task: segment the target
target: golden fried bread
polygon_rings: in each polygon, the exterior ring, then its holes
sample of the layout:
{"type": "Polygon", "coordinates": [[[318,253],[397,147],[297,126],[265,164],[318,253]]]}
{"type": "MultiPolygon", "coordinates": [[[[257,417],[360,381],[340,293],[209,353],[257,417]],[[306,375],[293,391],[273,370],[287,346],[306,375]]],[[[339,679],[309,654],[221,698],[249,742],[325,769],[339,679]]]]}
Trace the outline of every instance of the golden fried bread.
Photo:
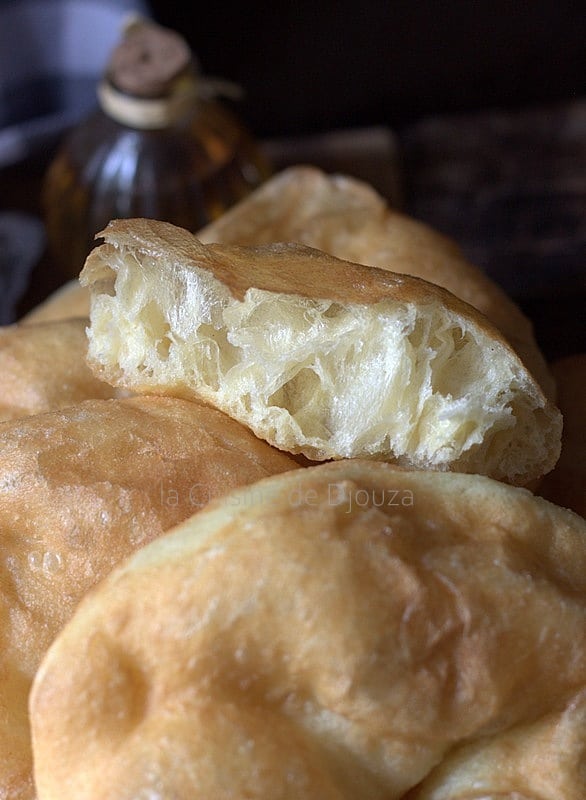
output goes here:
{"type": "Polygon", "coordinates": [[[78,279],[72,279],[56,290],[41,303],[35,307],[20,320],[25,324],[31,323],[44,322],[66,319],[73,317],[87,317],[89,313],[89,295],[86,289],[80,286],[78,279]]]}
{"type": "Polygon", "coordinates": [[[556,467],[547,477],[539,490],[542,495],[553,502],[569,508],[586,517],[586,354],[576,354],[559,359],[551,366],[559,387],[559,404],[564,420],[561,455],[556,467]]]}
{"type": "Polygon", "coordinates": [[[297,466],[294,461],[253,437],[250,432],[218,411],[191,402],[170,398],[148,397],[89,401],[58,411],[0,424],[0,798],[29,800],[33,797],[27,699],[31,682],[43,653],[84,594],[122,558],[189,516],[211,498],[229,489],[297,466]]]}
{"type": "Polygon", "coordinates": [[[369,184],[347,175],[329,175],[314,167],[293,166],[274,176],[243,200],[197,234],[202,241],[242,245],[253,245],[281,241],[295,241],[321,250],[342,259],[419,277],[443,287],[482,312],[506,337],[550,398],[555,397],[555,388],[551,373],[536,342],[531,322],[501,287],[468,260],[456,242],[425,224],[389,207],[385,200],[369,184]]]}
{"type": "Polygon", "coordinates": [[[0,328],[0,421],[7,420],[60,408],[88,399],[107,399],[115,396],[116,392],[112,387],[95,377],[86,363],[87,341],[85,330],[88,319],[68,319],[59,321],[27,325],[13,325],[0,328]]]}
{"type": "Polygon", "coordinates": [[[552,469],[560,453],[561,417],[501,334],[478,312],[442,288],[416,278],[346,262],[299,244],[276,244],[249,248],[215,244],[205,245],[183,229],[158,221],[138,219],[112,221],[103,233],[106,242],[91,252],[79,280],[92,289],[88,359],[98,378],[133,392],[153,392],[202,399],[234,417],[276,447],[316,460],[359,457],[392,460],[411,467],[484,473],[513,483],[526,484],[552,469]]]}
{"type": "Polygon", "coordinates": [[[481,476],[404,470],[385,463],[351,460],[311,467],[260,481],[217,500],[124,562],[84,599],[50,649],[37,674],[30,702],[37,787],[40,800],[129,800],[133,798],[288,800],[397,800],[413,789],[415,798],[526,798],[580,800],[584,797],[586,656],[586,523],[580,517],[517,488],[481,476]],[[441,793],[445,765],[458,782],[468,769],[467,792],[441,793]]]}

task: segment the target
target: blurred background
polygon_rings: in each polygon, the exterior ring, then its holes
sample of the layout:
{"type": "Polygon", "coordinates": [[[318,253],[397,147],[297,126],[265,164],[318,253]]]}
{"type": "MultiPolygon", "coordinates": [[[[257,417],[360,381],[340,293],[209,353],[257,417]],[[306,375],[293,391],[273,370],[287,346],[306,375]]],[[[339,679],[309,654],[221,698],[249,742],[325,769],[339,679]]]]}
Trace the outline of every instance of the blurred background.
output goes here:
{"type": "Polygon", "coordinates": [[[191,4],[152,2],[0,0],[0,213],[0,253],[4,241],[4,264],[1,279],[3,325],[24,312],[62,281],[45,257],[39,190],[41,179],[63,136],[96,104],[95,87],[127,14],[136,10],[181,33],[196,54],[204,75],[222,77],[239,85],[245,92],[234,108],[277,166],[306,161],[368,179],[393,204],[455,238],[472,260],[499,281],[533,319],[539,341],[549,358],[585,350],[586,250],[586,17],[582,3],[559,0],[468,2],[349,0],[191,4]],[[28,225],[28,254],[8,239],[7,226],[28,225]]]}
{"type": "Polygon", "coordinates": [[[229,76],[248,89],[245,105],[246,116],[253,127],[262,137],[381,123],[400,128],[425,116],[484,109],[495,106],[511,108],[573,99],[586,79],[585,16],[583,3],[562,0],[515,1],[409,0],[324,0],[318,3],[299,0],[221,4],[177,4],[155,0],[150,4],[158,21],[182,31],[210,73],[229,76]]]}

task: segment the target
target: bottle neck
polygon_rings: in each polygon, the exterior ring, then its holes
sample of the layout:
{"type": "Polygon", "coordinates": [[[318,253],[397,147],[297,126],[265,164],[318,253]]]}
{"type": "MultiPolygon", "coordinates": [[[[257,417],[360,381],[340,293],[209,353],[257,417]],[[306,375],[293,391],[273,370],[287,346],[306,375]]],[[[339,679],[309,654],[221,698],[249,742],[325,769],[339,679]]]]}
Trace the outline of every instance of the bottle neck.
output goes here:
{"type": "Polygon", "coordinates": [[[193,110],[197,102],[198,93],[196,80],[192,75],[176,82],[170,93],[162,97],[150,98],[134,96],[120,91],[106,78],[99,83],[97,89],[98,97],[102,110],[109,116],[124,126],[145,130],[163,129],[171,126],[187,116],[189,112],[193,110]]]}

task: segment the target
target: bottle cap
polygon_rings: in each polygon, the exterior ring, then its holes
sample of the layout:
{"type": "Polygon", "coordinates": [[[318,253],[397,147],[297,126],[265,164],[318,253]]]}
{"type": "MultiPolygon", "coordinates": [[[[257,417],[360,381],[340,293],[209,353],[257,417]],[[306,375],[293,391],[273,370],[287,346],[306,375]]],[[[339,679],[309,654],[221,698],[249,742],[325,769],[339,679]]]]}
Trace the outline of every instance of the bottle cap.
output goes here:
{"type": "Polygon", "coordinates": [[[103,110],[110,116],[122,124],[139,129],[156,129],[166,127],[182,117],[193,107],[198,95],[198,68],[194,57],[186,41],[176,32],[139,17],[132,17],[124,28],[122,39],[112,52],[104,77],[98,86],[98,97],[103,110]]]}
{"type": "Polygon", "coordinates": [[[185,39],[178,33],[140,17],[135,16],[130,18],[124,28],[122,38],[111,54],[106,74],[107,78],[119,92],[139,98],[160,98],[166,96],[175,80],[184,73],[197,72],[192,53],[185,39]]]}

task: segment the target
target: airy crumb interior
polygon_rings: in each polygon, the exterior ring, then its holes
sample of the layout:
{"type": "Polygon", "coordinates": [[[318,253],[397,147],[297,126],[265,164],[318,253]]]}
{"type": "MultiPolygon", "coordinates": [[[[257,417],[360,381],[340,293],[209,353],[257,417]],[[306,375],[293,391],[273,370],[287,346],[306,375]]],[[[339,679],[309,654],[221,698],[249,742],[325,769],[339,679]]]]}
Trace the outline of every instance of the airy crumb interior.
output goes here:
{"type": "Polygon", "coordinates": [[[278,447],[316,459],[359,457],[388,458],[417,468],[458,469],[514,480],[519,468],[519,451],[526,450],[525,469],[543,460],[546,445],[540,432],[540,396],[527,390],[528,374],[502,343],[491,339],[466,319],[436,303],[422,306],[390,299],[372,305],[346,304],[250,289],[240,301],[208,271],[174,266],[169,276],[150,256],[119,253],[114,293],[94,294],[89,335],[89,360],[101,366],[108,379],[133,390],[153,390],[202,398],[249,426],[256,433],[278,447]]]}

